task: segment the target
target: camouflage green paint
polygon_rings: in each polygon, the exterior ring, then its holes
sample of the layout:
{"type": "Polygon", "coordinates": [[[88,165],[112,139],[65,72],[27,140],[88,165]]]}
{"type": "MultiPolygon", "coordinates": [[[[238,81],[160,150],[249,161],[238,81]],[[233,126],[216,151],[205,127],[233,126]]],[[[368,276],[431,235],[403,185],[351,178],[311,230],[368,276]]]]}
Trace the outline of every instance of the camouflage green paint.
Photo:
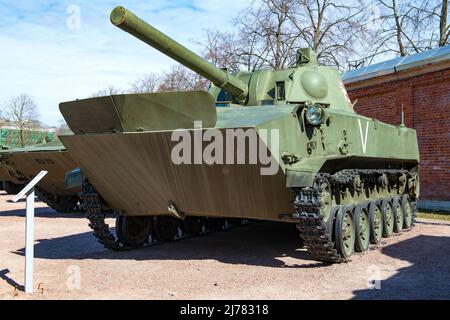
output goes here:
{"type": "MultiPolygon", "coordinates": [[[[80,165],[83,172],[110,205],[125,215],[148,215],[167,214],[167,202],[173,200],[186,212],[209,216],[231,216],[278,220],[278,214],[291,205],[289,187],[311,187],[317,172],[333,173],[343,169],[405,169],[417,173],[420,160],[415,130],[401,126],[396,127],[356,114],[336,69],[318,65],[315,52],[309,49],[300,49],[297,64],[287,70],[228,73],[215,67],[146,23],[121,6],[112,12],[111,21],[119,27],[214,82],[209,91],[200,97],[199,92],[165,93],[163,103],[159,94],[123,95],[61,103],[60,109],[71,129],[75,132],[74,136],[61,137],[63,142],[80,165]],[[279,129],[279,152],[276,159],[281,169],[275,177],[259,177],[253,165],[235,166],[176,166],[170,162],[170,133],[177,128],[193,129],[187,122],[194,120],[203,122],[205,128],[216,128],[222,131],[229,128],[240,128],[256,130],[279,129]],[[306,123],[305,112],[309,106],[318,106],[323,111],[321,124],[313,125],[306,123]],[[233,178],[246,187],[240,192],[228,187],[233,178]],[[157,187],[158,196],[151,200],[148,193],[152,186],[157,187]],[[210,201],[216,193],[227,201],[210,201]],[[211,104],[215,102],[229,107],[213,109],[211,104]],[[83,119],[90,119],[89,131],[84,128],[87,122],[80,120],[83,113],[83,119]],[[201,188],[196,194],[191,190],[201,188]],[[206,198],[207,192],[214,192],[206,198]]],[[[347,196],[345,201],[358,202],[357,197],[347,196]]],[[[271,142],[260,135],[271,151],[271,142]]]]}

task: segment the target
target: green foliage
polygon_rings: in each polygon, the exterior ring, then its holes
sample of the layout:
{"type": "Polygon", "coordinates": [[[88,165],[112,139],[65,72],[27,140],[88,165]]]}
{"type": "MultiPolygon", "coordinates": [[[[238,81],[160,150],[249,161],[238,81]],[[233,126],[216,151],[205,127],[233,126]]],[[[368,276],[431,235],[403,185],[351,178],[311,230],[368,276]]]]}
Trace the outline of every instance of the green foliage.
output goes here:
{"type": "MultiPolygon", "coordinates": [[[[30,130],[24,130],[23,132],[24,142],[25,146],[33,145],[53,141],[55,137],[53,132],[34,131],[30,130]]],[[[6,146],[11,148],[22,147],[21,142],[20,134],[20,130],[10,129],[0,129],[0,146],[6,146]]]]}
{"type": "Polygon", "coordinates": [[[438,220],[443,220],[450,221],[450,213],[444,212],[436,212],[420,210],[422,211],[417,214],[417,217],[422,218],[438,220]]]}

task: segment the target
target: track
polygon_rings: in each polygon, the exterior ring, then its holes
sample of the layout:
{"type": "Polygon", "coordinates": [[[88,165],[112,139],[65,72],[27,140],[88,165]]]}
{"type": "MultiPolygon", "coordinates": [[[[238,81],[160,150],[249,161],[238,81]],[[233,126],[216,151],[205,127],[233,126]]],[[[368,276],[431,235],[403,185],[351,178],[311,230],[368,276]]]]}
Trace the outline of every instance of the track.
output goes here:
{"type": "MultiPolygon", "coordinates": [[[[332,175],[328,174],[319,174],[316,178],[312,188],[294,189],[294,206],[297,212],[292,216],[299,221],[297,227],[309,253],[318,260],[328,262],[346,262],[351,259],[340,249],[337,243],[339,228],[336,228],[336,222],[339,211],[349,210],[353,213],[356,207],[364,208],[368,211],[370,205],[377,206],[384,202],[391,206],[396,197],[403,196],[408,197],[412,209],[411,225],[405,226],[408,230],[414,226],[416,211],[416,201],[414,191],[411,187],[406,187],[407,181],[400,182],[407,176],[408,172],[404,170],[343,170],[332,175]],[[366,193],[376,189],[385,190],[373,198],[360,196],[355,199],[347,199],[350,195],[366,193]],[[337,203],[336,198],[338,198],[341,203],[337,203]]],[[[373,240],[371,244],[377,244],[373,240]]],[[[402,211],[406,210],[402,206],[402,211]]]]}

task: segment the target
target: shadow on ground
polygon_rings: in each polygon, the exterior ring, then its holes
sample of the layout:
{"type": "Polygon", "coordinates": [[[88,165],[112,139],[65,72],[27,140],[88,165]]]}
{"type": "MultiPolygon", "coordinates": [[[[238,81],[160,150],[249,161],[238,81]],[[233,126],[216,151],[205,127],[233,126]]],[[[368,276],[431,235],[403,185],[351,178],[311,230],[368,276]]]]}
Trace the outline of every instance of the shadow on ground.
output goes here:
{"type": "MultiPolygon", "coordinates": [[[[80,212],[62,213],[57,212],[54,210],[47,207],[43,207],[41,208],[35,208],[35,217],[40,218],[84,218],[84,214],[80,212]]],[[[0,211],[0,218],[3,217],[25,217],[26,215],[25,206],[23,209],[19,209],[4,211],[0,211]]]]}
{"type": "Polygon", "coordinates": [[[416,221],[416,224],[428,225],[441,226],[450,226],[449,223],[443,222],[439,222],[439,220],[431,221],[429,220],[425,220],[427,221],[421,220],[423,221],[416,221]]]}
{"type": "MultiPolygon", "coordinates": [[[[186,239],[169,243],[164,243],[132,251],[122,252],[112,252],[101,247],[96,241],[91,232],[51,239],[40,239],[35,246],[35,257],[43,259],[73,259],[146,260],[198,260],[213,259],[224,263],[253,265],[273,267],[306,268],[318,267],[327,265],[310,259],[305,250],[301,250],[301,243],[294,225],[283,223],[264,222],[266,223],[258,223],[226,231],[209,234],[198,237],[186,239]],[[311,264],[293,265],[286,265],[279,257],[288,257],[306,260],[311,260],[311,264]]],[[[15,253],[23,255],[24,249],[22,248],[15,253]]]]}
{"type": "Polygon", "coordinates": [[[4,270],[0,270],[0,279],[4,280],[6,282],[10,285],[18,290],[23,291],[24,291],[24,286],[20,285],[14,280],[7,275],[10,272],[9,269],[2,269],[4,270]]]}
{"type": "MultiPolygon", "coordinates": [[[[398,299],[450,299],[450,233],[448,237],[423,235],[390,245],[382,249],[383,254],[387,255],[393,258],[411,262],[411,266],[401,269],[393,276],[385,280],[381,281],[381,289],[377,290],[373,289],[361,290],[353,292],[355,296],[354,299],[381,299],[385,300],[398,299]]],[[[384,266],[377,266],[382,269],[384,266]]]]}

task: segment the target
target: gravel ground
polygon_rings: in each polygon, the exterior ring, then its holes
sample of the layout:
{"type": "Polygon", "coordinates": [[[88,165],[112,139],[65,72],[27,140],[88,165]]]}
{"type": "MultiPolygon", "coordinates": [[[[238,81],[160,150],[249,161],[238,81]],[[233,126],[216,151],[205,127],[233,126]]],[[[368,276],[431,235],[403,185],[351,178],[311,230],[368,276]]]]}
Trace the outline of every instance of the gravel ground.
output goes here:
{"type": "Polygon", "coordinates": [[[261,223],[191,239],[123,253],[109,252],[96,243],[87,225],[87,221],[79,214],[58,214],[41,203],[37,204],[35,259],[35,294],[26,295],[21,291],[24,269],[24,201],[17,204],[8,202],[12,197],[0,192],[0,299],[229,299],[450,299],[450,222],[420,219],[415,229],[389,239],[380,247],[361,255],[356,255],[349,264],[326,265],[310,259],[304,250],[300,248],[293,224],[261,223]],[[370,285],[375,286],[380,289],[370,289],[370,285]]]}

